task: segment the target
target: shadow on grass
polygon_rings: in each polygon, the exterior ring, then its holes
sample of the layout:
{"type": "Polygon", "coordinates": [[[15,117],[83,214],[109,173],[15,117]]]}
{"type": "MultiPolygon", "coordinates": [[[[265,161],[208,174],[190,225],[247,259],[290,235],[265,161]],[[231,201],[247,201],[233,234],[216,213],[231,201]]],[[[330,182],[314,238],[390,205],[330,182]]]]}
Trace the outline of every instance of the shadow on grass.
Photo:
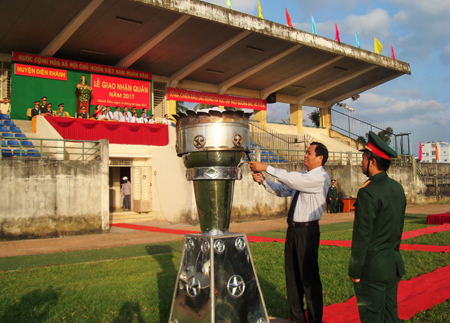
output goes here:
{"type": "Polygon", "coordinates": [[[289,309],[287,299],[287,294],[285,289],[285,285],[283,283],[284,292],[282,293],[279,286],[277,286],[271,283],[261,275],[258,275],[258,278],[261,290],[264,300],[267,312],[269,316],[274,316],[280,318],[285,318],[289,317],[289,309]]]}
{"type": "Polygon", "coordinates": [[[427,219],[427,215],[421,214],[406,214],[405,217],[405,221],[407,221],[411,223],[424,224],[426,224],[427,219]]]}
{"type": "Polygon", "coordinates": [[[170,310],[172,303],[172,298],[176,282],[176,277],[178,272],[178,268],[176,268],[173,261],[175,257],[173,246],[169,245],[158,245],[158,254],[168,254],[172,256],[168,257],[158,257],[154,258],[159,262],[159,264],[162,270],[157,275],[158,292],[159,302],[159,322],[167,322],[169,318],[170,314],[170,310]]]}
{"type": "Polygon", "coordinates": [[[15,303],[6,308],[3,315],[0,318],[0,322],[5,323],[9,322],[13,323],[22,322],[46,322],[49,316],[49,312],[52,307],[55,306],[59,298],[59,291],[50,286],[46,290],[36,289],[24,295],[20,300],[16,300],[15,303]]]}
{"type": "Polygon", "coordinates": [[[144,319],[143,319],[141,311],[141,307],[139,303],[129,302],[125,302],[127,303],[124,303],[118,315],[112,322],[115,323],[126,323],[130,322],[145,323],[144,319]]]}

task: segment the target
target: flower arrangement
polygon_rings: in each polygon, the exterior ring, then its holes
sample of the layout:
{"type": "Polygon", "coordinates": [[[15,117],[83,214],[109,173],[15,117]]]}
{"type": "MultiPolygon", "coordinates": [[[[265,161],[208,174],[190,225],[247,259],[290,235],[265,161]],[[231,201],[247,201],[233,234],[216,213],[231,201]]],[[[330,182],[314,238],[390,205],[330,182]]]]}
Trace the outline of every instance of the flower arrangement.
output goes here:
{"type": "Polygon", "coordinates": [[[79,99],[81,103],[88,102],[91,96],[92,90],[90,87],[85,87],[81,89],[80,90],[80,94],[79,99]]]}

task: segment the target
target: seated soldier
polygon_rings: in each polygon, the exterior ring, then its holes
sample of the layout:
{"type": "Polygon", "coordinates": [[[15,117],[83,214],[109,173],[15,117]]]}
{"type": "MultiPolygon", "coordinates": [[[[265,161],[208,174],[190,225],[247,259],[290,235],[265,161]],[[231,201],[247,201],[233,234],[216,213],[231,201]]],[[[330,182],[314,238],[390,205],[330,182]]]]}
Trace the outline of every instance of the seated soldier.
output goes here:
{"type": "Polygon", "coordinates": [[[53,111],[52,110],[52,105],[53,104],[49,103],[46,105],[46,109],[47,109],[45,113],[42,114],[41,112],[41,115],[49,116],[53,116],[55,115],[53,111]]]}
{"type": "Polygon", "coordinates": [[[66,117],[66,112],[64,110],[64,103],[60,103],[58,106],[59,109],[60,110],[55,113],[55,116],[60,117],[66,117]]]}
{"type": "Polygon", "coordinates": [[[90,114],[86,113],[86,106],[82,106],[80,110],[81,110],[81,111],[78,116],[78,118],[87,119],[89,119],[89,115],[90,114]]]}
{"type": "Polygon", "coordinates": [[[42,102],[39,107],[39,108],[41,112],[41,114],[43,114],[47,112],[47,97],[43,97],[41,98],[42,102]]]}
{"type": "Polygon", "coordinates": [[[31,118],[33,118],[35,116],[40,115],[41,111],[40,110],[40,101],[35,101],[34,103],[34,107],[31,111],[31,118]]]}

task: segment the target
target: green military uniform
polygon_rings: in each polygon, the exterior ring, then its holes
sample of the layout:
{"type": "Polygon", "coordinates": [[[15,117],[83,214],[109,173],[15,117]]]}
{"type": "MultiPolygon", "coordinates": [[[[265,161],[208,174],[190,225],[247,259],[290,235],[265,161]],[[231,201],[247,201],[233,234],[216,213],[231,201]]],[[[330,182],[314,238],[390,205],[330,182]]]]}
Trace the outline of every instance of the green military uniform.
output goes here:
{"type": "MultiPolygon", "coordinates": [[[[400,278],[405,272],[403,261],[399,250],[405,217],[406,199],[402,186],[398,182],[388,177],[385,171],[371,176],[364,186],[360,188],[355,206],[355,216],[352,241],[351,255],[348,274],[351,278],[360,279],[360,283],[354,283],[355,290],[361,322],[400,322],[397,310],[397,289],[400,278]]],[[[395,152],[371,132],[368,145],[365,149],[370,151],[383,158],[397,156],[395,152]]]]}
{"type": "Polygon", "coordinates": [[[338,195],[336,185],[335,187],[332,180],[332,185],[329,187],[328,194],[327,196],[330,207],[330,213],[337,213],[336,206],[338,195]]]}

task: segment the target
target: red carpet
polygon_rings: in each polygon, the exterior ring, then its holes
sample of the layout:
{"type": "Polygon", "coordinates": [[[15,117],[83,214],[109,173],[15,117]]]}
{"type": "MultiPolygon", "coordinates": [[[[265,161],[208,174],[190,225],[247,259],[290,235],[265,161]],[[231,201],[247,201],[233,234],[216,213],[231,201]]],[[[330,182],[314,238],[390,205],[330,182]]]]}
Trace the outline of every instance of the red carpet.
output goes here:
{"type": "Polygon", "coordinates": [[[446,231],[450,230],[450,224],[442,224],[444,225],[426,227],[426,228],[419,229],[406,232],[403,232],[402,236],[402,240],[408,239],[420,236],[422,235],[434,233],[446,231]]]}
{"type": "Polygon", "coordinates": [[[119,223],[115,224],[111,224],[110,226],[118,227],[137,230],[144,231],[156,232],[161,233],[178,234],[182,234],[182,235],[186,234],[190,234],[201,233],[198,231],[178,230],[176,229],[167,229],[161,228],[142,225],[131,224],[125,223],[119,223]]]}
{"type": "MultiPolygon", "coordinates": [[[[402,281],[399,283],[398,304],[399,317],[403,320],[409,319],[421,311],[426,310],[449,299],[450,299],[450,266],[446,266],[438,269],[433,272],[425,274],[407,281],[402,281]]],[[[338,323],[347,322],[345,323],[359,322],[359,316],[356,303],[356,297],[354,297],[343,303],[333,304],[324,308],[324,312],[323,323],[338,323]]]]}

